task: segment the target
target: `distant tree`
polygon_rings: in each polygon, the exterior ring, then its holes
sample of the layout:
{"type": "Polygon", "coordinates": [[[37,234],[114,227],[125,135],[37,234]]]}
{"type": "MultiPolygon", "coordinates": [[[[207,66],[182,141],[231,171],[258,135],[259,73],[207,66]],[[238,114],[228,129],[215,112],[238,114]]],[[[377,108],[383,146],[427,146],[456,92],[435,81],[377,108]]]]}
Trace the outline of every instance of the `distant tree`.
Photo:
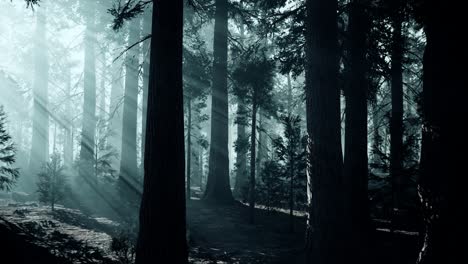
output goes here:
{"type": "Polygon", "coordinates": [[[36,174],[42,164],[47,161],[49,146],[49,104],[48,91],[49,69],[48,46],[47,33],[47,19],[46,14],[47,10],[47,6],[42,6],[36,10],[35,46],[34,71],[33,94],[32,136],[30,157],[29,164],[29,171],[34,174],[36,174]]]}
{"type": "Polygon", "coordinates": [[[37,191],[39,194],[39,201],[50,205],[53,211],[56,203],[61,201],[65,198],[68,191],[68,182],[65,174],[64,173],[65,168],[58,153],[53,153],[51,156],[50,161],[45,164],[42,171],[38,174],[37,191]]]}
{"type": "MultiPolygon", "coordinates": [[[[186,178],[186,197],[190,200],[191,193],[192,163],[192,157],[197,150],[197,146],[193,146],[193,136],[198,137],[194,132],[198,130],[200,125],[204,120],[205,116],[200,113],[206,106],[206,101],[210,85],[210,72],[212,63],[206,49],[206,43],[201,37],[199,32],[202,24],[194,15],[194,10],[190,7],[185,7],[185,26],[184,31],[186,32],[184,40],[183,68],[184,84],[184,98],[186,113],[186,178]]],[[[199,136],[197,140],[202,140],[199,136]]]]}
{"type": "Polygon", "coordinates": [[[9,134],[6,129],[6,115],[3,109],[3,106],[0,106],[0,190],[6,190],[8,191],[12,188],[19,176],[19,169],[11,166],[15,163],[15,158],[16,150],[11,138],[9,134]]]}
{"type": "Polygon", "coordinates": [[[204,194],[205,199],[220,203],[229,203],[233,201],[232,193],[230,188],[229,171],[228,132],[228,41],[228,9],[229,5],[228,0],[215,0],[215,7],[214,48],[213,54],[212,89],[211,131],[209,165],[209,169],[206,190],[204,194]]]}
{"type": "Polygon", "coordinates": [[[112,160],[118,156],[117,150],[110,144],[108,144],[108,140],[113,133],[113,131],[109,129],[105,126],[105,120],[100,119],[97,123],[96,128],[96,134],[94,148],[94,157],[93,162],[94,172],[100,182],[107,182],[115,180],[116,172],[112,165],[112,160]]]}
{"type": "Polygon", "coordinates": [[[252,45],[249,49],[240,56],[231,77],[235,80],[234,92],[237,97],[242,99],[247,104],[252,105],[251,114],[250,156],[250,170],[249,193],[250,222],[254,222],[255,190],[256,161],[257,123],[257,113],[259,108],[268,108],[272,106],[273,75],[274,75],[275,64],[267,57],[265,49],[259,45],[252,45]]]}
{"type": "Polygon", "coordinates": [[[295,200],[296,193],[305,193],[306,190],[304,185],[306,161],[306,153],[303,144],[300,124],[301,120],[300,116],[294,116],[289,115],[282,117],[282,121],[284,128],[284,137],[279,137],[275,139],[273,144],[275,149],[276,155],[284,168],[283,176],[289,181],[288,187],[286,192],[288,201],[290,220],[290,232],[294,231],[294,218],[293,213],[295,206],[296,198],[295,200]]]}
{"type": "Polygon", "coordinates": [[[80,179],[85,186],[91,190],[93,185],[97,184],[97,179],[92,166],[94,154],[94,146],[96,122],[96,52],[95,48],[96,40],[96,13],[97,3],[94,1],[90,1],[88,6],[83,1],[79,3],[83,5],[83,11],[87,6],[91,12],[83,12],[83,14],[86,26],[84,36],[84,68],[83,72],[84,88],[83,113],[81,135],[81,145],[79,157],[80,161],[79,171],[80,179]]]}
{"type": "MultiPolygon", "coordinates": [[[[125,87],[123,101],[123,113],[122,117],[123,123],[121,137],[120,174],[119,172],[119,190],[123,198],[132,203],[138,203],[140,185],[137,179],[138,174],[137,155],[137,123],[138,101],[139,79],[139,59],[140,54],[138,48],[133,48],[126,51],[125,66],[125,87]]],[[[129,22],[128,31],[128,44],[133,45],[139,41],[141,28],[140,26],[141,18],[136,18],[129,22]]]]}

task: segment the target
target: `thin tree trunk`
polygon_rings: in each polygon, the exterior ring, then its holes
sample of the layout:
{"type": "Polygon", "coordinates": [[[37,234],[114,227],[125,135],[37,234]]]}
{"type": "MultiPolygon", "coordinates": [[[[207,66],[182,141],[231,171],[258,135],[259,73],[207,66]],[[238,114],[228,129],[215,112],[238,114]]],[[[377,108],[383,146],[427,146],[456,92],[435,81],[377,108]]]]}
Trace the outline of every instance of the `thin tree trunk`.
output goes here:
{"type": "Polygon", "coordinates": [[[294,160],[292,157],[291,153],[290,152],[290,157],[291,157],[289,161],[290,164],[289,169],[290,184],[289,189],[290,189],[289,192],[289,218],[290,223],[289,224],[290,231],[291,233],[294,232],[294,213],[293,215],[294,209],[294,160]]]}
{"type": "Polygon", "coordinates": [[[71,168],[73,161],[73,135],[72,137],[73,123],[71,113],[72,113],[71,108],[71,71],[70,67],[67,67],[66,76],[66,93],[65,112],[66,120],[64,120],[65,127],[64,130],[65,135],[64,150],[64,163],[67,168],[71,168]]]}
{"type": "MultiPolygon", "coordinates": [[[[392,221],[395,213],[400,207],[402,190],[402,181],[403,145],[403,72],[402,66],[403,52],[403,47],[402,24],[401,14],[399,11],[401,1],[396,1],[395,11],[392,17],[392,25],[393,29],[392,42],[391,78],[391,107],[390,134],[390,172],[392,179],[392,196],[393,200],[392,221]]],[[[393,221],[392,222],[392,229],[394,228],[393,221]]]]}
{"type": "MultiPolygon", "coordinates": [[[[122,59],[118,59],[112,63],[111,74],[112,79],[111,86],[110,100],[109,121],[108,128],[111,132],[108,140],[108,143],[112,145],[120,155],[121,150],[122,136],[121,138],[122,126],[123,98],[124,94],[123,79],[122,75],[123,71],[122,63],[122,59]]],[[[112,167],[118,171],[115,173],[119,174],[120,161],[120,157],[116,157],[115,159],[112,159],[112,167]]],[[[114,48],[112,55],[113,61],[119,54],[119,49],[114,48]]],[[[123,43],[120,45],[124,45],[123,43]]]]}
{"type": "MultiPolygon", "coordinates": [[[[127,51],[125,64],[126,70],[125,86],[123,110],[123,125],[122,127],[120,171],[119,178],[119,187],[122,194],[131,204],[136,203],[139,197],[140,189],[137,178],[138,173],[137,158],[137,122],[138,100],[138,83],[139,51],[137,48],[127,51]]],[[[130,24],[129,31],[129,45],[133,44],[139,41],[140,31],[140,19],[133,19],[130,24]]]]}
{"type": "Polygon", "coordinates": [[[257,104],[254,98],[252,113],[251,135],[250,146],[251,157],[250,164],[250,169],[249,192],[249,220],[252,225],[254,223],[255,205],[255,196],[256,174],[256,134],[257,112],[257,104]]]}
{"type": "Polygon", "coordinates": [[[189,201],[191,197],[191,158],[192,154],[191,143],[192,123],[192,107],[191,98],[188,98],[187,106],[188,108],[188,116],[187,121],[188,125],[187,134],[187,152],[186,165],[187,169],[186,176],[186,197],[189,201]]]}
{"type": "Polygon", "coordinates": [[[309,205],[307,231],[306,236],[307,262],[316,264],[327,263],[342,263],[342,254],[338,254],[344,249],[342,242],[343,214],[342,183],[342,169],[343,163],[341,145],[340,94],[338,83],[338,68],[339,64],[338,55],[337,26],[337,0],[306,0],[307,15],[306,22],[306,94],[308,145],[308,207],[309,205]]]}
{"type": "Polygon", "coordinates": [[[211,125],[211,133],[209,163],[209,169],[206,190],[204,194],[204,199],[212,202],[221,203],[229,203],[233,202],[232,192],[230,187],[229,168],[228,133],[229,133],[228,114],[227,69],[228,45],[228,0],[216,0],[214,39],[214,48],[212,96],[211,125]]]}
{"type": "Polygon", "coordinates": [[[35,40],[36,38],[35,49],[35,65],[33,89],[33,96],[34,104],[33,109],[32,132],[31,151],[30,155],[29,168],[30,172],[34,174],[37,173],[40,168],[48,159],[49,137],[48,89],[49,67],[49,62],[47,53],[46,24],[46,6],[42,6],[37,9],[35,40]]]}

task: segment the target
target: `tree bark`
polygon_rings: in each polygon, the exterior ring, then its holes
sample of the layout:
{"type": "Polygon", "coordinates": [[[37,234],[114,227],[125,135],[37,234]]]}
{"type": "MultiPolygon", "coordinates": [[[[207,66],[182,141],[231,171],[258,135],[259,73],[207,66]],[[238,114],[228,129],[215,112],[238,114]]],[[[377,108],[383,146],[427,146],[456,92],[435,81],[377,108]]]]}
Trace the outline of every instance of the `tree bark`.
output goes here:
{"type": "Polygon", "coordinates": [[[172,1],[155,1],[153,10],[150,73],[150,85],[148,89],[148,103],[145,158],[144,187],[140,213],[139,233],[136,251],[136,264],[165,263],[184,264],[188,263],[188,257],[186,240],[185,193],[184,136],[182,67],[183,0],[174,0],[172,1]]]}
{"type": "Polygon", "coordinates": [[[343,222],[342,175],[343,160],[341,146],[340,93],[338,82],[338,67],[339,63],[338,54],[337,27],[337,0],[306,0],[307,13],[306,24],[306,94],[308,145],[308,167],[307,171],[308,183],[308,222],[306,234],[307,262],[316,264],[325,263],[342,263],[342,254],[337,253],[342,251],[344,247],[341,243],[343,222]]]}
{"type": "Polygon", "coordinates": [[[64,121],[65,126],[64,131],[65,140],[64,141],[64,163],[67,168],[71,168],[73,164],[73,123],[71,113],[72,115],[71,106],[71,70],[68,66],[66,73],[66,96],[67,98],[65,104],[65,114],[66,118],[64,121]]]}
{"type": "MultiPolygon", "coordinates": [[[[122,196],[128,198],[127,201],[132,203],[137,202],[140,192],[140,185],[137,179],[138,172],[137,159],[137,122],[138,100],[138,90],[139,78],[138,74],[139,60],[139,50],[136,48],[127,51],[125,63],[126,70],[125,87],[123,109],[123,125],[122,127],[120,171],[119,178],[119,186],[122,196]]],[[[140,31],[140,19],[133,19],[130,24],[129,31],[129,46],[139,41],[140,31]]]]}
{"type": "Polygon", "coordinates": [[[249,192],[249,221],[252,225],[254,223],[255,205],[255,196],[256,174],[256,134],[257,112],[257,104],[254,97],[252,108],[252,116],[250,147],[250,169],[249,192]]]}
{"type": "Polygon", "coordinates": [[[48,161],[49,135],[48,90],[49,66],[49,62],[47,49],[46,28],[46,6],[37,9],[35,36],[36,41],[35,46],[35,59],[34,63],[35,67],[33,88],[33,97],[34,103],[33,108],[32,131],[31,153],[30,154],[29,169],[32,174],[36,174],[44,163],[48,161]]]}
{"type": "Polygon", "coordinates": [[[370,217],[368,197],[368,133],[367,120],[368,114],[367,93],[368,87],[366,61],[366,44],[367,32],[369,31],[367,14],[364,6],[367,1],[361,0],[355,0],[351,2],[349,17],[349,27],[348,31],[349,41],[348,47],[349,51],[349,68],[347,72],[349,85],[345,88],[346,108],[345,128],[344,183],[346,230],[347,240],[350,246],[349,255],[354,261],[363,261],[362,256],[368,256],[368,241],[370,233],[370,217]]]}
{"type": "Polygon", "coordinates": [[[247,149],[245,145],[247,136],[246,134],[245,121],[246,109],[244,103],[238,100],[238,105],[237,116],[238,120],[237,125],[237,144],[239,144],[237,151],[236,161],[237,165],[236,178],[234,189],[234,195],[238,198],[242,198],[242,192],[247,181],[246,176],[247,178],[247,167],[246,169],[247,161],[247,149]]]}
{"type": "Polygon", "coordinates": [[[187,106],[188,108],[188,113],[187,122],[188,126],[187,131],[187,151],[186,156],[187,154],[186,163],[187,170],[186,175],[186,197],[189,201],[191,197],[191,160],[192,152],[191,143],[192,123],[192,105],[191,98],[188,98],[187,106]]]}
{"type": "Polygon", "coordinates": [[[214,39],[214,50],[212,96],[211,125],[211,133],[208,177],[206,189],[204,196],[205,200],[218,203],[229,203],[233,202],[232,192],[230,188],[229,169],[228,135],[229,131],[228,124],[228,103],[227,80],[228,35],[228,0],[216,0],[214,39]]]}
{"type": "Polygon", "coordinates": [[[461,263],[467,262],[464,244],[452,236],[456,233],[460,237],[464,237],[466,226],[466,220],[462,215],[466,206],[464,195],[466,185],[460,184],[466,165],[466,157],[457,150],[467,149],[466,132],[460,125],[468,114],[466,106],[467,90],[468,85],[464,67],[460,67],[459,60],[468,56],[463,37],[453,25],[461,25],[464,21],[463,10],[451,5],[428,1],[425,6],[423,19],[426,38],[426,46],[423,59],[423,87],[422,102],[423,120],[420,171],[418,182],[418,188],[425,227],[424,240],[417,263],[422,264],[461,263]]]}
{"type": "MultiPolygon", "coordinates": [[[[143,53],[144,57],[143,62],[143,77],[142,100],[142,119],[141,154],[141,168],[144,168],[144,154],[145,146],[146,130],[147,108],[148,97],[149,75],[149,70],[150,66],[149,64],[150,44],[151,38],[143,44],[143,53]]],[[[148,9],[145,13],[144,18],[143,16],[142,36],[145,36],[151,33],[151,23],[152,15],[151,17],[152,9],[148,9]]]]}
{"type": "Polygon", "coordinates": [[[402,66],[403,52],[402,15],[399,11],[401,8],[401,1],[395,1],[395,5],[392,20],[393,33],[392,38],[391,71],[391,106],[390,133],[390,173],[392,180],[392,194],[393,206],[392,215],[399,209],[402,198],[402,180],[403,150],[403,71],[402,66]]]}

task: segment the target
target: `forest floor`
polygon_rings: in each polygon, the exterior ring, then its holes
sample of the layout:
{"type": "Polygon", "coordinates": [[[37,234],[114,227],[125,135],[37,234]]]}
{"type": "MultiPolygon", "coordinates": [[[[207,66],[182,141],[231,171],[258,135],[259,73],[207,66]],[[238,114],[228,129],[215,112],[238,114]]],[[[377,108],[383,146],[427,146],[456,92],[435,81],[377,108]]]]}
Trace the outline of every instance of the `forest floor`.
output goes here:
{"type": "Polygon", "coordinates": [[[256,208],[254,225],[249,223],[248,207],[240,203],[228,206],[216,206],[197,200],[190,200],[187,205],[187,216],[191,253],[194,263],[291,263],[291,258],[301,253],[304,242],[305,221],[304,217],[294,217],[294,232],[290,232],[289,221],[289,215],[275,211],[271,212],[256,208]]]}
{"type": "MultiPolygon", "coordinates": [[[[273,263],[272,264],[286,263],[290,264],[303,263],[304,251],[305,216],[294,216],[294,232],[290,232],[289,215],[283,212],[271,212],[258,208],[255,212],[255,224],[249,224],[248,207],[240,203],[228,206],[215,206],[199,200],[192,200],[187,203],[187,214],[188,236],[190,247],[190,263],[197,264],[273,263]]],[[[10,204],[0,202],[0,256],[17,260],[7,262],[8,264],[75,263],[126,263],[118,261],[115,252],[109,251],[109,246],[118,229],[117,224],[107,219],[87,216],[79,211],[58,206],[53,213],[49,208],[34,203],[10,204]]],[[[383,221],[376,232],[376,246],[374,250],[377,263],[390,264],[414,263],[417,256],[417,237],[414,233],[406,232],[389,233],[383,221]]]]}

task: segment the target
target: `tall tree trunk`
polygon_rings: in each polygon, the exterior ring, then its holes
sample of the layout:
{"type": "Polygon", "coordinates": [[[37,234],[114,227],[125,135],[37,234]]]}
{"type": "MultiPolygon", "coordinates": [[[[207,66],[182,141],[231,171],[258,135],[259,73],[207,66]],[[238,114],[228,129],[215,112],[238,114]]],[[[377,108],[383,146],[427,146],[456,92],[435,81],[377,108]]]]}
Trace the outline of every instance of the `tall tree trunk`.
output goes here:
{"type": "MultiPolygon", "coordinates": [[[[143,77],[142,100],[142,119],[141,154],[141,163],[140,167],[144,169],[144,156],[145,146],[146,130],[147,108],[148,96],[149,76],[150,64],[149,60],[150,48],[150,39],[143,43],[143,53],[144,57],[143,62],[143,77]]],[[[151,30],[152,8],[148,8],[145,12],[143,19],[142,26],[142,35],[143,37],[151,33],[151,30]]]]}
{"type": "MultiPolygon", "coordinates": [[[[137,178],[138,173],[137,158],[137,122],[138,100],[138,84],[139,50],[136,48],[127,51],[125,62],[126,71],[124,99],[123,104],[123,120],[121,144],[121,153],[119,181],[120,190],[123,196],[121,197],[126,197],[128,202],[136,203],[138,199],[140,191],[140,187],[137,178]]],[[[139,41],[140,33],[140,19],[133,19],[130,24],[129,31],[129,46],[139,41]]]]}
{"type": "MultiPolygon", "coordinates": [[[[234,195],[237,199],[242,198],[242,193],[244,189],[247,182],[247,167],[246,169],[247,161],[247,149],[246,144],[247,140],[245,121],[246,123],[246,107],[242,99],[244,98],[237,98],[238,103],[237,114],[237,138],[236,159],[236,177],[234,189],[234,195]]],[[[242,45],[244,43],[245,35],[245,27],[244,23],[241,23],[240,28],[240,41],[242,45]]]]}
{"type": "Polygon", "coordinates": [[[287,103],[287,107],[289,116],[292,116],[293,108],[293,99],[292,90],[293,90],[291,78],[291,73],[288,73],[287,78],[288,92],[287,103]]]}
{"type": "Polygon", "coordinates": [[[35,66],[33,89],[33,97],[34,103],[33,107],[32,134],[31,151],[29,165],[29,169],[32,174],[36,174],[42,165],[48,161],[49,135],[48,91],[49,65],[46,34],[46,6],[42,7],[38,7],[36,19],[35,46],[35,60],[34,62],[35,66]]]}
{"type": "MultiPolygon", "coordinates": [[[[108,144],[111,144],[116,150],[120,155],[121,149],[121,139],[122,125],[123,99],[124,93],[123,80],[124,80],[122,75],[123,71],[122,63],[122,59],[118,59],[112,63],[111,72],[111,79],[112,77],[111,85],[110,100],[109,121],[108,128],[111,132],[108,140],[108,144]]],[[[116,169],[119,174],[120,157],[116,157],[118,158],[112,159],[112,167],[116,169]]],[[[112,55],[112,59],[115,60],[119,54],[119,49],[114,48],[112,55]]],[[[123,46],[123,43],[118,43],[123,46]]]]}
{"type": "Polygon", "coordinates": [[[452,238],[455,232],[460,238],[466,234],[466,218],[462,216],[466,207],[465,192],[466,184],[461,184],[466,166],[466,156],[455,150],[465,150],[468,144],[465,138],[466,132],[460,125],[468,114],[466,106],[467,90],[468,85],[465,70],[459,63],[460,59],[468,57],[463,34],[459,34],[457,27],[452,26],[465,23],[462,9],[457,9],[456,5],[440,4],[434,1],[426,3],[424,17],[426,40],[426,46],[423,59],[423,86],[422,103],[423,117],[422,142],[418,191],[420,197],[425,227],[424,240],[417,262],[419,264],[466,263],[466,246],[460,240],[452,238]]]}
{"type": "Polygon", "coordinates": [[[154,1],[153,15],[150,70],[150,85],[148,91],[147,131],[145,157],[144,188],[140,212],[139,234],[136,251],[136,264],[165,263],[184,264],[188,263],[188,257],[186,239],[185,202],[184,135],[182,68],[183,0],[175,0],[171,1],[154,1]],[[164,215],[159,214],[164,211],[164,215]]]}
{"type": "Polygon", "coordinates": [[[257,153],[258,151],[257,160],[257,169],[256,176],[259,181],[261,181],[262,164],[266,158],[267,156],[267,139],[264,131],[266,126],[266,118],[264,114],[264,112],[262,108],[260,108],[258,112],[259,112],[259,122],[258,143],[258,148],[257,153]]]}
{"type": "Polygon", "coordinates": [[[67,67],[66,74],[66,92],[65,111],[64,130],[64,134],[65,138],[64,143],[64,163],[67,168],[71,168],[73,163],[73,135],[72,137],[73,126],[71,106],[71,71],[70,67],[67,67]]]}
{"type": "Polygon", "coordinates": [[[191,143],[192,123],[192,105],[191,98],[188,98],[187,106],[188,108],[188,113],[187,122],[188,126],[187,133],[187,151],[186,156],[187,154],[186,163],[186,168],[187,166],[186,173],[186,197],[189,201],[191,197],[191,164],[192,148],[191,143]]]}
{"type": "Polygon", "coordinates": [[[370,217],[368,197],[368,155],[367,151],[368,141],[367,119],[368,115],[367,93],[368,87],[366,63],[366,43],[367,33],[369,29],[368,24],[368,20],[365,8],[366,1],[362,0],[353,0],[351,4],[349,16],[349,27],[348,31],[349,41],[349,50],[350,60],[348,73],[349,83],[345,90],[346,104],[345,136],[344,172],[345,200],[345,211],[347,227],[346,229],[348,242],[351,247],[348,256],[355,261],[363,261],[362,256],[368,256],[368,242],[370,231],[370,217]]]}
{"type": "Polygon", "coordinates": [[[343,210],[342,187],[342,171],[343,163],[341,145],[340,94],[338,83],[338,67],[339,63],[338,54],[337,27],[337,0],[306,0],[307,11],[306,26],[306,94],[308,145],[308,201],[309,205],[307,231],[306,236],[308,255],[308,263],[318,264],[323,263],[341,263],[343,247],[341,243],[343,210]]]}
{"type": "Polygon", "coordinates": [[[254,223],[255,203],[255,196],[256,174],[256,134],[257,112],[257,104],[253,98],[252,113],[251,128],[250,151],[250,168],[249,191],[249,220],[252,225],[254,223]]]}
{"type": "Polygon", "coordinates": [[[392,37],[391,82],[391,108],[390,131],[390,172],[392,179],[392,188],[393,206],[392,215],[400,206],[402,191],[402,182],[403,144],[403,71],[402,67],[403,51],[402,19],[402,15],[399,11],[401,8],[401,1],[395,1],[395,5],[392,20],[393,33],[392,37]]]}
{"type": "Polygon", "coordinates": [[[290,187],[289,185],[289,224],[290,232],[294,232],[294,185],[294,168],[295,164],[294,163],[294,159],[292,155],[292,153],[290,153],[290,157],[289,164],[290,164],[289,169],[290,187]]]}
{"type": "Polygon", "coordinates": [[[245,122],[246,109],[244,103],[240,100],[238,100],[237,119],[237,145],[238,143],[236,161],[237,165],[236,178],[234,189],[234,193],[237,198],[241,198],[243,190],[247,181],[246,176],[247,178],[247,147],[245,146],[247,141],[245,122]]]}
{"type": "Polygon", "coordinates": [[[86,25],[84,41],[84,92],[83,113],[81,139],[80,160],[80,175],[82,179],[88,186],[92,187],[96,186],[97,180],[93,167],[95,138],[96,118],[96,76],[95,53],[96,32],[95,31],[95,15],[94,11],[86,19],[86,25]]]}
{"type": "Polygon", "coordinates": [[[227,79],[228,35],[228,0],[216,0],[215,24],[214,33],[214,49],[212,95],[211,126],[211,133],[208,177],[206,189],[204,196],[205,200],[220,203],[231,203],[233,199],[230,187],[229,168],[228,135],[229,131],[228,122],[228,102],[227,79]]]}

